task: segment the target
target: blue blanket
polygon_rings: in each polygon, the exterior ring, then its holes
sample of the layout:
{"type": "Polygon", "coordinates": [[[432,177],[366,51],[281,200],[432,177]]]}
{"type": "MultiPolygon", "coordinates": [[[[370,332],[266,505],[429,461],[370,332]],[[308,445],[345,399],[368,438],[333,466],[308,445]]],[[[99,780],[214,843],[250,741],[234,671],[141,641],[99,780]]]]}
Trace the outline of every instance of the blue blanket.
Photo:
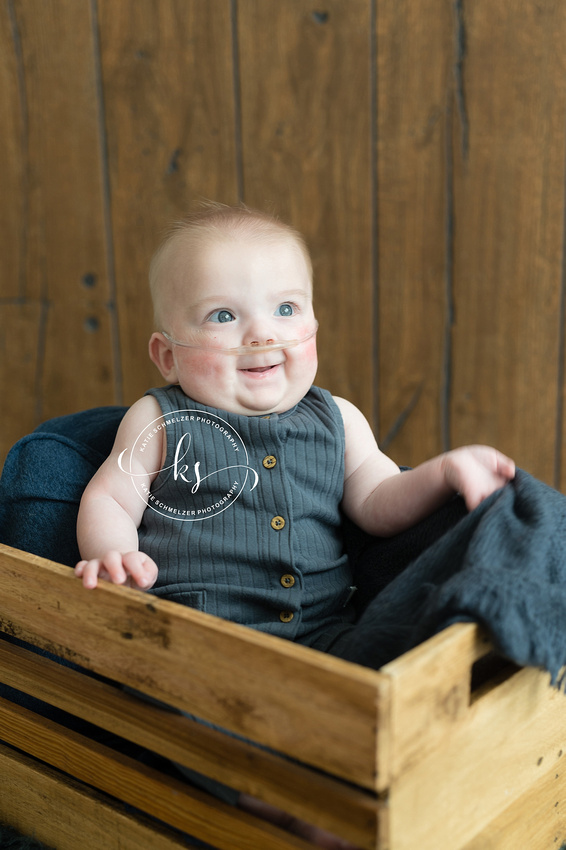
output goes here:
{"type": "MultiPolygon", "coordinates": [[[[553,683],[561,687],[565,680],[562,669],[566,664],[566,497],[519,469],[513,482],[487,499],[471,513],[465,513],[460,499],[455,501],[425,523],[409,543],[401,543],[403,559],[410,559],[411,545],[422,550],[404,568],[367,606],[355,626],[338,641],[330,651],[347,659],[376,669],[456,621],[473,620],[484,624],[499,652],[519,665],[540,667],[550,672],[553,683]]],[[[363,583],[379,568],[380,548],[370,547],[360,557],[357,570],[363,583]]],[[[389,543],[389,559],[394,561],[396,542],[389,543]]]]}

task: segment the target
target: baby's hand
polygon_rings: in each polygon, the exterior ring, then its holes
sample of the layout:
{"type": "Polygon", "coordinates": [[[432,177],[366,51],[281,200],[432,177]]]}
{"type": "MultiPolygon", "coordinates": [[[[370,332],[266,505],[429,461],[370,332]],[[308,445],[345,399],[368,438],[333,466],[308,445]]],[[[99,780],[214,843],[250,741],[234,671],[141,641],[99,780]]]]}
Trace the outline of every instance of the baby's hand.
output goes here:
{"type": "Polygon", "coordinates": [[[75,573],[82,581],[85,588],[96,588],[99,578],[116,584],[138,588],[144,590],[151,588],[157,579],[158,569],[154,561],[143,552],[135,551],[124,553],[116,551],[109,551],[101,559],[82,560],[75,566],[75,573]]]}
{"type": "Polygon", "coordinates": [[[447,452],[442,458],[443,469],[446,482],[464,498],[468,510],[472,510],[493,492],[507,484],[515,475],[515,465],[513,461],[495,449],[485,446],[473,445],[447,452]]]}

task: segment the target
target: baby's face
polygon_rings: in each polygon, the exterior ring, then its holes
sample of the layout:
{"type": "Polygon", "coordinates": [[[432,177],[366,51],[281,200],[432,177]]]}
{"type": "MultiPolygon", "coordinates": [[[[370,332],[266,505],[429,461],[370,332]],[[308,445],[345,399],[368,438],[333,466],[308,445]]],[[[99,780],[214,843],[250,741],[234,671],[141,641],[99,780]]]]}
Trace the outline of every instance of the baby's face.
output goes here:
{"type": "Polygon", "coordinates": [[[168,276],[161,302],[164,330],[174,339],[198,345],[203,348],[183,347],[170,342],[161,334],[154,334],[150,343],[150,353],[167,382],[179,382],[186,395],[201,403],[239,414],[260,415],[284,412],[298,403],[312,385],[317,369],[316,336],[291,348],[235,355],[218,350],[271,341],[303,339],[315,329],[310,272],[302,251],[290,237],[263,237],[243,239],[228,238],[188,250],[187,246],[177,247],[168,265],[168,276]]]}

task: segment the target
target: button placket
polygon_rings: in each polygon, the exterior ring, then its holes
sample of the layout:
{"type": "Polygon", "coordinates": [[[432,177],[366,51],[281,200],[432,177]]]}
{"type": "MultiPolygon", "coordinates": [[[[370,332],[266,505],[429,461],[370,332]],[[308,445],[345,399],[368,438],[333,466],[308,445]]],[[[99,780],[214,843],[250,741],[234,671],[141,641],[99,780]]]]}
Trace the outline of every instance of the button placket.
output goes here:
{"type": "MultiPolygon", "coordinates": [[[[271,473],[270,479],[274,497],[277,499],[277,494],[281,492],[285,500],[285,485],[280,479],[283,473],[281,463],[281,458],[276,455],[268,444],[264,446],[264,451],[269,452],[262,458],[261,463],[264,469],[271,473]]],[[[296,585],[297,581],[296,577],[290,573],[285,573],[279,576],[279,582],[282,588],[289,590],[296,585]]],[[[274,531],[279,532],[286,528],[287,524],[287,519],[279,514],[277,514],[270,519],[270,526],[274,531]]],[[[289,624],[295,619],[295,612],[290,610],[281,610],[278,615],[279,621],[284,624],[289,624]]],[[[288,542],[283,546],[288,548],[288,542]]]]}

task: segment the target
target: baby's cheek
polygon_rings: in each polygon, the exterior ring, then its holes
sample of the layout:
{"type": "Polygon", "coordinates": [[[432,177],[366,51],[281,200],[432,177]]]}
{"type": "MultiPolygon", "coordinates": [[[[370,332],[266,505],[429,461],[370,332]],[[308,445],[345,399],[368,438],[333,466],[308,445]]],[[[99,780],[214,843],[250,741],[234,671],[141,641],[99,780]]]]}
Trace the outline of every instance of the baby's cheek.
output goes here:
{"type": "Polygon", "coordinates": [[[191,368],[201,374],[212,374],[218,371],[219,365],[219,357],[223,355],[209,353],[205,350],[197,354],[191,368]]]}
{"type": "Polygon", "coordinates": [[[187,364],[187,368],[184,375],[189,379],[196,377],[212,377],[215,375],[220,375],[226,366],[225,358],[228,356],[204,349],[202,350],[193,352],[192,356],[187,364]]]}
{"type": "Polygon", "coordinates": [[[186,394],[194,397],[201,392],[204,386],[213,392],[222,376],[222,362],[219,358],[223,355],[210,353],[205,350],[191,352],[191,356],[184,360],[178,377],[181,385],[186,394]]]}
{"type": "Polygon", "coordinates": [[[317,349],[316,342],[314,339],[307,341],[304,345],[305,347],[303,352],[305,361],[307,363],[310,365],[316,365],[318,361],[317,354],[317,349]]]}

